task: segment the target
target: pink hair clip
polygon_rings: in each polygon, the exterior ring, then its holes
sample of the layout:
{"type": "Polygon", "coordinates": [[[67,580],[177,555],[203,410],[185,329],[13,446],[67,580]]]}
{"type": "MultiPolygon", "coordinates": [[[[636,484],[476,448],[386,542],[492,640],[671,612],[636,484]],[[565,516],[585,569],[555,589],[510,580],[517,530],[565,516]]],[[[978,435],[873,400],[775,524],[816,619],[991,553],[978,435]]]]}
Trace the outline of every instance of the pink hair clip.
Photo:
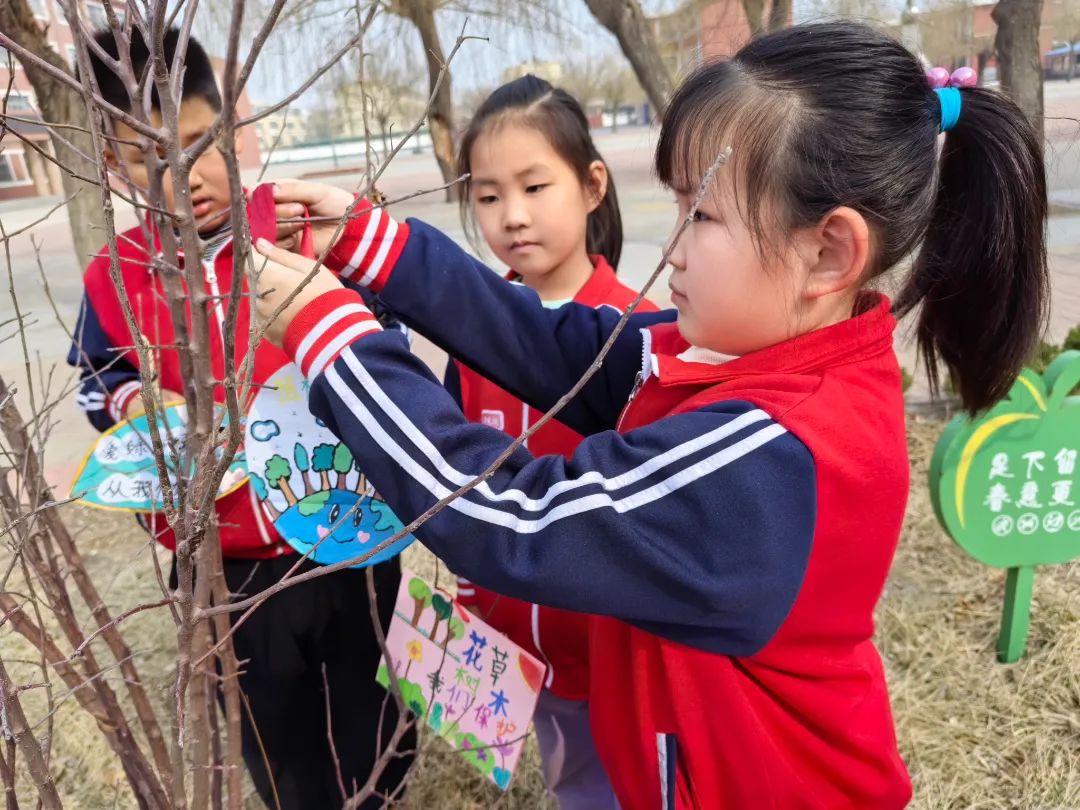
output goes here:
{"type": "Polygon", "coordinates": [[[942,67],[935,67],[927,72],[927,80],[932,89],[941,89],[946,87],[961,88],[969,88],[977,85],[977,74],[975,70],[969,67],[961,67],[950,74],[948,70],[942,67]]]}

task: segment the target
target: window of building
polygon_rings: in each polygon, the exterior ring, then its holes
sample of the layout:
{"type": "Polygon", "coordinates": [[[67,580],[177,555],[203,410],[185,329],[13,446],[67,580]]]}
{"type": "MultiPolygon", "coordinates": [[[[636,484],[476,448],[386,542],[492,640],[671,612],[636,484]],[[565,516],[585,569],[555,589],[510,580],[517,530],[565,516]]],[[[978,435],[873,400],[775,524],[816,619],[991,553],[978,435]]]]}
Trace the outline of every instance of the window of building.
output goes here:
{"type": "Polygon", "coordinates": [[[20,114],[30,112],[34,112],[35,110],[32,100],[29,95],[15,91],[12,91],[7,99],[7,109],[10,114],[20,114]]]}
{"type": "Polygon", "coordinates": [[[98,29],[107,27],[108,23],[108,19],[103,5],[92,3],[87,3],[87,11],[90,23],[93,28],[98,29]]]}
{"type": "Polygon", "coordinates": [[[31,183],[25,163],[23,154],[6,151],[0,155],[0,187],[6,187],[27,185],[31,183]]]}
{"type": "Polygon", "coordinates": [[[46,20],[48,19],[47,0],[28,0],[28,4],[36,18],[46,20]]]}
{"type": "Polygon", "coordinates": [[[7,70],[9,67],[9,57],[10,55],[10,60],[14,65],[15,70],[21,70],[22,66],[13,53],[12,53],[2,46],[0,46],[0,70],[7,70]]]}

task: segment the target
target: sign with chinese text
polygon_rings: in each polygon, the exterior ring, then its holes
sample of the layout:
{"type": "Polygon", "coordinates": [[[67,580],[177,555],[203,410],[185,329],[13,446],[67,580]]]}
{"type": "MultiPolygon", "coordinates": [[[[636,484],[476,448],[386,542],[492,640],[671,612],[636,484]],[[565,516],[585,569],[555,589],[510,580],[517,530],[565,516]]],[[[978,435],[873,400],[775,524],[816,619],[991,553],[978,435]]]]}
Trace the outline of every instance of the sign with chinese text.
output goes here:
{"type": "MultiPolygon", "coordinates": [[[[545,665],[452,600],[450,596],[403,567],[401,584],[386,641],[405,703],[428,727],[462,754],[465,759],[502,789],[506,789],[520,756],[545,675],[545,665]]],[[[384,660],[377,673],[377,681],[389,689],[388,669],[384,660]]]]}
{"type": "MultiPolygon", "coordinates": [[[[333,433],[310,413],[308,402],[309,384],[294,364],[286,363],[267,379],[254,398],[245,423],[245,448],[251,481],[260,504],[277,531],[293,548],[321,564],[331,564],[361,556],[401,530],[403,525],[370,485],[350,450],[333,433]]],[[[397,555],[415,539],[409,534],[357,566],[362,567],[379,563],[397,555]]]]}
{"type": "MultiPolygon", "coordinates": [[[[143,414],[119,423],[101,435],[81,464],[70,490],[72,496],[91,506],[122,511],[151,513],[164,511],[164,501],[154,456],[147,416],[143,414]]],[[[186,406],[183,402],[166,405],[158,417],[158,428],[170,473],[170,480],[175,484],[176,457],[172,454],[172,447],[180,458],[184,455],[187,423],[186,406]]],[[[237,451],[218,489],[218,499],[235,490],[246,480],[247,472],[242,449],[237,451]]]]}
{"type": "Polygon", "coordinates": [[[1080,556],[1080,399],[1068,396],[1080,380],[1080,352],[1067,352],[1059,356],[1042,377],[1026,368],[1013,386],[1007,399],[974,420],[959,415],[949,424],[937,446],[931,466],[931,494],[937,516],[951,537],[971,555],[987,565],[1007,569],[1006,607],[997,653],[1002,661],[1016,661],[1022,653],[1027,630],[1033,566],[1062,563],[1080,556]]]}

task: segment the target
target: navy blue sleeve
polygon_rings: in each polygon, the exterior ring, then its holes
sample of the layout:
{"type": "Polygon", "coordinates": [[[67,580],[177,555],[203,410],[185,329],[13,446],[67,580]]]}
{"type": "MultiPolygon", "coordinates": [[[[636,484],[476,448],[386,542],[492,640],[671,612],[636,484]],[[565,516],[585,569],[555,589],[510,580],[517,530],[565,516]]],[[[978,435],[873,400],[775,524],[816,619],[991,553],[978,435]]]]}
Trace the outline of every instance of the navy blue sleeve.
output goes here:
{"type": "MultiPolygon", "coordinates": [[[[509,596],[566,609],[616,617],[664,637],[716,653],[748,656],[768,642],[786,617],[801,587],[816,521],[815,471],[811,454],[802,442],[762,411],[744,402],[726,402],[665,419],[622,435],[609,430],[586,437],[570,460],[560,456],[535,457],[519,448],[493,476],[443,510],[418,531],[418,538],[462,577],[509,596]]],[[[448,393],[394,332],[375,332],[356,339],[324,373],[312,369],[311,409],[346,443],[387,502],[406,524],[485,469],[512,441],[504,432],[466,421],[448,393]]]]}
{"type": "MultiPolygon", "coordinates": [[[[621,315],[612,307],[595,308],[571,302],[557,309],[545,309],[536,293],[524,286],[512,284],[468,254],[444,234],[420,221],[408,220],[409,237],[378,297],[411,327],[474,370],[537,409],[546,411],[560,399],[590,367],[621,315]]],[[[642,366],[643,327],[675,319],[674,309],[665,312],[633,314],[601,367],[576,398],[559,414],[559,420],[583,435],[614,427],[642,366]]]]}
{"type": "Polygon", "coordinates": [[[124,418],[123,408],[141,389],[140,372],[124,357],[124,353],[113,348],[88,297],[84,295],[72,342],[67,357],[68,364],[79,369],[81,383],[76,395],[76,403],[96,430],[105,431],[124,418]]]}
{"type": "Polygon", "coordinates": [[[448,358],[443,381],[444,387],[451,396],[460,409],[464,409],[460,372],[456,363],[452,358],[448,358]]]}
{"type": "Polygon", "coordinates": [[[347,288],[359,294],[364,303],[374,314],[382,327],[386,329],[393,329],[408,334],[407,328],[393,311],[377,296],[367,288],[347,278],[341,278],[343,285],[347,288]]]}

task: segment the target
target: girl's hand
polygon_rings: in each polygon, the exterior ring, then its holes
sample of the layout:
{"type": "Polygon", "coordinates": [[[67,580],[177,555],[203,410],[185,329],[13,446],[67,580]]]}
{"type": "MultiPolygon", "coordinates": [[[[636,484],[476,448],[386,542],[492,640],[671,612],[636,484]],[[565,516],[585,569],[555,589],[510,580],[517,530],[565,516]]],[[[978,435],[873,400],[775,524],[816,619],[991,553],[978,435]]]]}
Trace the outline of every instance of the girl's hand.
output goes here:
{"type": "Polygon", "coordinates": [[[274,194],[277,223],[277,245],[293,252],[299,249],[300,232],[303,228],[303,221],[284,222],[280,220],[303,218],[306,206],[308,217],[314,219],[311,223],[315,255],[321,255],[330,245],[331,240],[338,229],[338,221],[354,200],[353,194],[335,186],[291,180],[281,180],[274,183],[274,194]]]}
{"type": "Polygon", "coordinates": [[[260,321],[268,321],[279,306],[296,291],[295,296],[278,316],[267,324],[266,337],[276,345],[281,346],[288,327],[299,312],[309,303],[323,294],[344,287],[335,275],[323,266],[319,271],[304,284],[315,265],[315,261],[274,246],[260,238],[253,246],[254,252],[266,258],[255,257],[258,292],[256,306],[260,321]]]}

